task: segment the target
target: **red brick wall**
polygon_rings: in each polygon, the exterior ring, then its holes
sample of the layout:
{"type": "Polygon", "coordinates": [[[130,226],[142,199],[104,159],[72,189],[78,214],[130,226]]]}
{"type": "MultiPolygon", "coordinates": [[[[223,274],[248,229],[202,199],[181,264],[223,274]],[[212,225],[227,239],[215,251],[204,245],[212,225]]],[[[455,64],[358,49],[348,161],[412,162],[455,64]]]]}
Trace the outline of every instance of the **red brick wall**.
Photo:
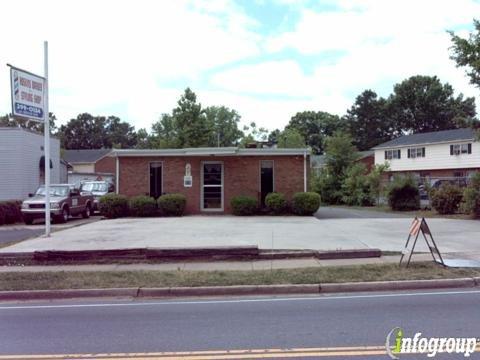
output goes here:
{"type": "Polygon", "coordinates": [[[375,161],[374,154],[372,154],[372,155],[364,157],[356,161],[363,163],[367,168],[367,169],[369,173],[372,169],[374,165],[375,161]]]}
{"type": "Polygon", "coordinates": [[[98,173],[110,173],[115,175],[116,171],[116,159],[113,157],[106,156],[96,162],[95,165],[95,172],[98,173]]]}
{"type": "Polygon", "coordinates": [[[200,213],[201,179],[201,161],[222,161],[224,165],[224,207],[225,213],[231,213],[230,201],[233,196],[242,195],[249,195],[260,199],[260,160],[274,160],[274,183],[275,191],[283,193],[290,200],[294,193],[303,191],[303,165],[304,161],[302,156],[275,156],[269,157],[251,156],[233,157],[121,157],[119,161],[119,193],[129,196],[142,195],[149,195],[149,162],[163,161],[163,192],[170,193],[181,193],[187,196],[187,203],[186,214],[193,214],[200,213]],[[193,180],[192,188],[184,188],[183,183],[183,177],[185,173],[185,166],[188,162],[191,166],[193,180]]]}

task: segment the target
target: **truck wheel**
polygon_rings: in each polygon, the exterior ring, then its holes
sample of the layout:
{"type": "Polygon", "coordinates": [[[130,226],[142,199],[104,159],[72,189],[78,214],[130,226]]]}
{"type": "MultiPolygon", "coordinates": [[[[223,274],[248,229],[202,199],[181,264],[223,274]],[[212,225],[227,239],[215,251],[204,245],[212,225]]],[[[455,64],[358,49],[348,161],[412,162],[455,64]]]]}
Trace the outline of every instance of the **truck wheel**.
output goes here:
{"type": "Polygon", "coordinates": [[[88,219],[90,217],[91,213],[91,209],[90,204],[87,204],[86,208],[85,209],[82,213],[82,217],[85,219],[88,219]]]}
{"type": "Polygon", "coordinates": [[[33,217],[29,216],[24,216],[23,218],[26,225],[32,225],[34,220],[33,217]]]}
{"type": "Polygon", "coordinates": [[[65,223],[67,222],[69,217],[69,213],[68,208],[64,207],[62,210],[62,214],[60,215],[56,218],[57,222],[61,223],[65,223]]]}

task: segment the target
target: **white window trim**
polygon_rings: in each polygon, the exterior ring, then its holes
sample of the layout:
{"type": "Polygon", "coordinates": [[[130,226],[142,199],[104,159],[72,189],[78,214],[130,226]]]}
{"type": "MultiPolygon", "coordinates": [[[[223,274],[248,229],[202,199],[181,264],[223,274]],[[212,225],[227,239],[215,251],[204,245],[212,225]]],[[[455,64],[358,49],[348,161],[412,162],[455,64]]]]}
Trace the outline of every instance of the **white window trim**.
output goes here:
{"type": "MultiPolygon", "coordinates": [[[[201,184],[200,203],[200,207],[201,211],[206,212],[224,212],[224,165],[223,161],[202,161],[201,163],[200,180],[201,184]],[[216,209],[210,208],[204,208],[204,164],[220,164],[221,166],[221,208],[216,209]]],[[[208,187],[218,187],[218,185],[211,185],[208,187]]]]}

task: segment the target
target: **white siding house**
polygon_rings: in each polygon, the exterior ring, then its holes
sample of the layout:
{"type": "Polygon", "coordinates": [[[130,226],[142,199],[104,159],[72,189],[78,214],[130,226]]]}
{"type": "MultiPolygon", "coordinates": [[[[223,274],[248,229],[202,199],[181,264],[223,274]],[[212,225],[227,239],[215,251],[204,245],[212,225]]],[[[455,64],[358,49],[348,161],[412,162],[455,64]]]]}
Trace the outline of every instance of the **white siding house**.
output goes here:
{"type": "MultiPolygon", "coordinates": [[[[26,198],[28,194],[34,192],[40,184],[44,182],[43,172],[40,165],[42,157],[44,154],[44,137],[37,133],[22,128],[10,127],[0,127],[0,201],[3,200],[15,199],[20,200],[26,198]]],[[[60,143],[58,139],[51,137],[50,147],[51,165],[51,183],[60,183],[60,143]]]]}
{"type": "Polygon", "coordinates": [[[480,170],[480,143],[477,139],[476,133],[471,129],[458,129],[435,132],[409,135],[398,138],[375,147],[375,164],[381,164],[388,163],[390,172],[411,172],[416,173],[421,176],[440,177],[456,177],[467,176],[476,171],[480,170]]]}

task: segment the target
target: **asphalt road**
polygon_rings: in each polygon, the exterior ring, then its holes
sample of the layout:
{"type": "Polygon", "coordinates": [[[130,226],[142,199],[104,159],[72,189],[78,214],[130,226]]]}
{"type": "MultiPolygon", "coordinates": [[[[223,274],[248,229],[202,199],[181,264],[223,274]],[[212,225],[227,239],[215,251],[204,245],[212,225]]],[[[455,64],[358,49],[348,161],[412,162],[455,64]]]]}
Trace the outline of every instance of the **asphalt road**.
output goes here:
{"type": "MultiPolygon", "coordinates": [[[[372,293],[290,298],[221,298],[217,299],[134,301],[107,301],[0,304],[0,355],[115,353],[144,353],[173,352],[195,352],[183,355],[188,359],[222,359],[225,350],[236,350],[243,354],[242,350],[282,349],[291,348],[299,349],[297,355],[283,351],[272,358],[354,358],[358,359],[387,358],[383,350],[387,333],[396,326],[403,327],[406,337],[420,331],[425,337],[480,337],[480,290],[445,290],[440,292],[386,293],[372,293]],[[378,354],[361,355],[362,351],[353,351],[338,357],[320,356],[327,346],[332,348],[349,347],[354,348],[374,345],[380,349],[378,354]],[[207,355],[197,351],[208,351],[207,355]]],[[[463,355],[436,356],[440,359],[464,358],[463,355]]],[[[260,358],[252,355],[238,358],[260,358]]],[[[469,358],[479,358],[478,352],[469,358]]]]}

